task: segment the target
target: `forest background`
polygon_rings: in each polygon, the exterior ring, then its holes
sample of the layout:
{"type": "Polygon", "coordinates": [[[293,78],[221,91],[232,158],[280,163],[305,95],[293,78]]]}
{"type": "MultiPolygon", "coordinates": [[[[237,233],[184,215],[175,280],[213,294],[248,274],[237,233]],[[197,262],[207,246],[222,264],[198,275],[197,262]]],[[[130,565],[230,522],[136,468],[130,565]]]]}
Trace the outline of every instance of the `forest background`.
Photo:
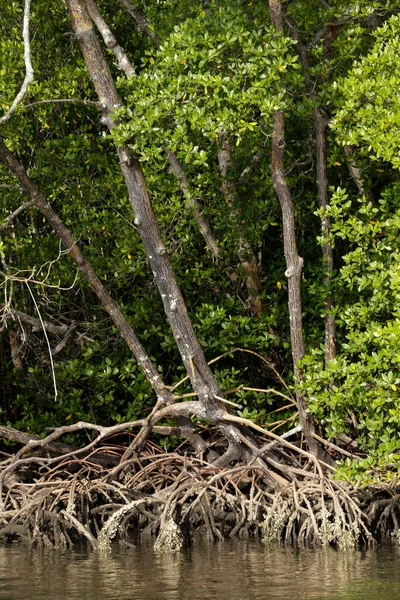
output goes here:
{"type": "MultiPolygon", "coordinates": [[[[76,13],[82,1],[33,2],[29,18],[31,61],[34,74],[20,103],[7,115],[26,75],[23,33],[24,3],[2,1],[0,27],[0,106],[6,118],[0,117],[1,150],[0,181],[1,328],[0,351],[2,425],[45,436],[48,429],[82,421],[108,425],[147,418],[155,405],[154,376],[171,389],[188,374],[194,376],[180,385],[178,401],[199,392],[192,383],[204,375],[196,354],[179,352],[181,296],[165,298],[156,281],[163,277],[143,239],[141,217],[133,213],[123,174],[128,162],[115,149],[127,148],[144,176],[165,248],[199,342],[220,386],[234,406],[231,412],[279,434],[312,417],[316,433],[359,455],[342,463],[341,475],[365,481],[388,479],[398,473],[400,441],[400,376],[399,131],[400,125],[398,64],[400,25],[397,2],[289,1],[285,2],[213,1],[198,2],[154,0],[135,6],[128,0],[84,3],[97,27],[117,91],[110,111],[109,98],[101,98],[81,42],[76,13]],[[107,299],[98,299],[96,284],[83,277],[86,263],[70,260],[78,246],[135,333],[156,370],[150,377],[124,340],[107,299]],[[39,196],[49,202],[75,240],[70,246],[56,233],[39,196]],[[282,32],[271,8],[279,7],[282,32]]],[[[200,409],[195,415],[196,430],[212,437],[216,417],[202,419],[200,409]]],[[[174,448],[181,439],[170,435],[158,438],[164,448],[174,448]]],[[[176,425],[169,417],[163,424],[176,425]]]]}

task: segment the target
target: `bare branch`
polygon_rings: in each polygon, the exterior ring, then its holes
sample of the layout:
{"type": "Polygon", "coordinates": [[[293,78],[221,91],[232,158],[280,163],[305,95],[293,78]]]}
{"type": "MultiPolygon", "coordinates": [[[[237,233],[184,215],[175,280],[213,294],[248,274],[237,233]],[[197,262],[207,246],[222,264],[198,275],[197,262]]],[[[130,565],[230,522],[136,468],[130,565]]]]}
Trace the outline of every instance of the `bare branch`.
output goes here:
{"type": "Polygon", "coordinates": [[[40,105],[44,104],[65,103],[77,103],[85,105],[93,106],[97,108],[101,108],[99,102],[95,101],[79,99],[71,99],[68,98],[64,99],[51,99],[36,101],[23,106],[21,109],[23,110],[40,105]]]}
{"type": "Polygon", "coordinates": [[[239,176],[238,181],[239,183],[243,181],[246,176],[251,172],[258,163],[260,163],[262,155],[260,154],[256,154],[252,159],[250,165],[245,168],[241,173],[239,176]]]}
{"type": "Polygon", "coordinates": [[[19,92],[15,98],[10,108],[0,119],[0,126],[11,117],[18,105],[22,100],[26,93],[29,85],[34,79],[34,73],[31,61],[29,31],[30,9],[31,0],[25,0],[23,24],[24,59],[26,70],[26,76],[19,92]]]}
{"type": "Polygon", "coordinates": [[[157,49],[160,45],[160,40],[158,36],[149,28],[149,24],[147,20],[139,9],[129,0],[120,0],[121,3],[132,16],[137,23],[140,31],[146,34],[152,41],[157,49]]]}
{"type": "MultiPolygon", "coordinates": [[[[2,318],[8,318],[17,319],[31,326],[35,329],[41,329],[43,325],[45,329],[49,332],[59,336],[64,335],[68,332],[68,326],[64,325],[58,326],[51,323],[47,321],[40,322],[40,320],[25,313],[16,310],[12,308],[9,308],[2,318]]],[[[0,310],[4,310],[6,309],[5,305],[0,305],[0,310]]]]}
{"type": "Polygon", "coordinates": [[[347,165],[351,176],[359,191],[361,195],[365,195],[369,201],[373,201],[373,196],[371,191],[365,189],[364,181],[362,177],[361,169],[357,165],[354,160],[353,156],[353,149],[350,145],[344,146],[344,151],[346,158],[347,165]]]}
{"type": "Polygon", "coordinates": [[[202,213],[197,198],[192,196],[190,189],[188,180],[178,159],[175,153],[168,149],[167,148],[166,153],[172,171],[178,180],[182,191],[186,199],[186,204],[193,212],[194,217],[197,223],[205,241],[216,261],[219,259],[219,250],[216,239],[212,232],[209,224],[202,213]]]}
{"type": "Polygon", "coordinates": [[[54,387],[54,398],[56,402],[58,395],[57,383],[55,375],[54,366],[51,348],[49,340],[47,334],[39,308],[33,293],[28,283],[26,283],[28,290],[36,309],[41,324],[48,348],[52,374],[53,381],[54,387]]]}
{"type": "Polygon", "coordinates": [[[86,2],[90,16],[101,34],[105,44],[113,53],[117,60],[118,68],[124,72],[128,78],[135,75],[134,67],[112,33],[100,12],[94,0],[86,0],[86,2]]]}
{"type": "Polygon", "coordinates": [[[77,327],[77,323],[73,322],[68,329],[64,337],[61,341],[52,351],[52,356],[54,357],[64,349],[72,335],[77,327]]]}
{"type": "MultiPolygon", "coordinates": [[[[24,210],[30,207],[35,205],[35,200],[31,200],[26,202],[21,205],[12,213],[6,217],[2,224],[0,224],[0,231],[1,231],[6,228],[7,225],[14,219],[24,210]]],[[[17,189],[22,191],[22,188],[15,188],[17,189]]]]}

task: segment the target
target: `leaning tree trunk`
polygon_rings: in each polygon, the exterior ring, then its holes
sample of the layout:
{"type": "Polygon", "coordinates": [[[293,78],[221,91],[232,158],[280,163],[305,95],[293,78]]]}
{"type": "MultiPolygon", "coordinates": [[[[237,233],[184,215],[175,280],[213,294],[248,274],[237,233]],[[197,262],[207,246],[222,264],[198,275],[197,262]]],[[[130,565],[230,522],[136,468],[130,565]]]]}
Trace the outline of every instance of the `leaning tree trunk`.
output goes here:
{"type": "MultiPolygon", "coordinates": [[[[231,448],[235,446],[238,455],[249,455],[248,448],[254,453],[254,444],[246,443],[237,426],[229,422],[226,404],[218,383],[206,360],[201,347],[197,339],[173,270],[168,257],[151,204],[144,175],[139,162],[127,146],[117,148],[119,161],[126,184],[132,208],[135,216],[134,222],[141,237],[175,340],[193,388],[198,397],[200,409],[196,411],[197,416],[217,425],[228,440],[231,448]]],[[[113,115],[115,109],[122,106],[122,102],[116,90],[112,76],[93,28],[93,24],[84,0],[66,0],[75,34],[83,54],[88,72],[97,93],[103,112],[102,122],[112,131],[116,126],[113,115]]],[[[251,434],[247,431],[247,437],[251,439],[251,434]]]]}
{"type": "MultiPolygon", "coordinates": [[[[304,356],[304,346],[302,320],[301,285],[301,274],[304,260],[297,253],[293,200],[284,173],[285,121],[284,112],[276,111],[274,115],[274,127],[272,139],[272,154],[271,171],[273,185],[281,205],[283,225],[284,249],[287,269],[285,275],[288,280],[288,285],[290,329],[295,380],[299,382],[302,377],[299,362],[304,356]]],[[[315,456],[326,458],[325,454],[313,436],[315,432],[315,422],[307,406],[306,400],[303,394],[297,389],[296,394],[296,400],[300,423],[311,453],[315,456]]],[[[269,0],[271,20],[277,35],[281,35],[283,31],[281,5],[280,0],[269,0]]]]}
{"type": "MultiPolygon", "coordinates": [[[[40,192],[27,174],[23,166],[8,149],[0,137],[0,159],[19,180],[23,187],[32,199],[28,206],[37,206],[61,241],[103,306],[110,316],[145,374],[146,378],[157,395],[158,403],[168,405],[175,403],[174,396],[165,385],[153,363],[131,327],[88,261],[82,253],[75,239],[56,213],[48,201],[40,192]]],[[[198,452],[204,452],[208,446],[196,432],[194,426],[189,418],[177,416],[176,420],[181,429],[182,435],[187,438],[198,452]]],[[[140,435],[140,440],[143,444],[149,431],[140,435]]]]}
{"type": "MultiPolygon", "coordinates": [[[[170,165],[170,170],[177,178],[186,201],[186,206],[191,211],[208,248],[211,252],[217,264],[220,258],[220,250],[217,241],[209,223],[202,211],[196,196],[191,193],[189,182],[182,166],[176,154],[170,149],[166,149],[166,155],[170,165]]],[[[118,64],[128,77],[132,76],[134,69],[124,53],[122,61],[120,54],[116,49],[120,48],[100,13],[94,0],[86,0],[90,16],[95,23],[106,45],[116,56],[118,64]]],[[[150,31],[148,22],[138,8],[128,0],[121,0],[122,4],[135,19],[140,29],[146,33],[157,49],[160,45],[159,37],[150,31]]],[[[237,272],[229,267],[225,272],[232,283],[236,286],[240,278],[237,272]]],[[[258,314],[262,303],[250,297],[250,305],[253,314],[258,314]]],[[[243,262],[245,272],[255,266],[257,271],[257,262],[250,260],[243,262]]],[[[251,295],[261,295],[261,284],[258,276],[259,287],[251,286],[251,295]]],[[[249,290],[248,282],[254,280],[255,276],[250,273],[250,277],[246,277],[246,285],[249,290]]]]}

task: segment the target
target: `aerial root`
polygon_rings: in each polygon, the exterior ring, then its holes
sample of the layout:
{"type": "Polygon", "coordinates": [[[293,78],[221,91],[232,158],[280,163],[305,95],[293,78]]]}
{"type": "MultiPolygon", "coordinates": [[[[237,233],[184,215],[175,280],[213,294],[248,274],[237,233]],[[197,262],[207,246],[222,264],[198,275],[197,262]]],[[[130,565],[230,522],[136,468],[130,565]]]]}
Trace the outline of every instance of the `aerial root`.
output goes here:
{"type": "Polygon", "coordinates": [[[112,541],[132,536],[156,536],[155,548],[159,551],[175,551],[199,537],[217,541],[229,537],[260,536],[266,543],[276,540],[306,544],[333,544],[349,548],[361,541],[368,542],[372,539],[369,524],[373,521],[385,532],[384,522],[391,518],[397,529],[398,496],[386,490],[383,498],[374,497],[369,516],[361,506],[359,494],[328,478],[310,462],[289,477],[287,467],[276,478],[270,468],[260,461],[224,469],[191,456],[156,451],[154,446],[125,463],[125,469],[107,468],[84,459],[69,458],[48,469],[42,467],[43,475],[39,474],[35,481],[28,483],[10,477],[4,481],[2,508],[0,512],[0,537],[4,540],[25,539],[32,544],[67,548],[83,540],[93,548],[109,551],[112,541]]]}

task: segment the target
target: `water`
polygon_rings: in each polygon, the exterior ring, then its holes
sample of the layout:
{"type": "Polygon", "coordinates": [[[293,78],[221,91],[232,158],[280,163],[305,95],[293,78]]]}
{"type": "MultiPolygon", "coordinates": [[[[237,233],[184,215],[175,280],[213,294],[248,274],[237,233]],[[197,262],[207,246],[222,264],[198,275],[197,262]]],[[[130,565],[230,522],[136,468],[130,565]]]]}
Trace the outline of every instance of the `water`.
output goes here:
{"type": "Polygon", "coordinates": [[[149,545],[134,548],[116,547],[109,556],[83,550],[77,551],[33,550],[22,545],[0,546],[0,600],[162,600],[229,600],[233,599],[286,600],[400,600],[400,549],[396,545],[382,546],[365,551],[336,551],[330,548],[314,550],[299,550],[277,546],[267,548],[257,541],[230,541],[215,545],[198,545],[180,554],[156,554],[149,545]]]}

